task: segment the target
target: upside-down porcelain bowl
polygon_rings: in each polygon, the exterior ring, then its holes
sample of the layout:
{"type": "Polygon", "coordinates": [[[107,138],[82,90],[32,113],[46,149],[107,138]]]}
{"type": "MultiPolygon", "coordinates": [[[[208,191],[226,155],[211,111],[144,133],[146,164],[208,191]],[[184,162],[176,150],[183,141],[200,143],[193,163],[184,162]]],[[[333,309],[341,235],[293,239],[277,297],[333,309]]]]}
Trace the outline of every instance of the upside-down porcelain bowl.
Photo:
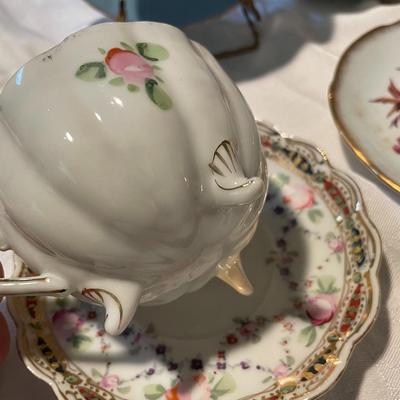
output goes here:
{"type": "Polygon", "coordinates": [[[3,249],[10,247],[40,276],[23,280],[8,280],[0,283],[0,295],[31,294],[66,295],[71,293],[79,298],[102,304],[106,307],[106,330],[113,335],[123,331],[132,318],[139,303],[158,304],[170,301],[203,285],[216,274],[245,294],[252,292],[237,256],[252,236],[266,193],[266,169],[253,116],[240,93],[207,50],[190,40],[179,30],[169,25],[147,22],[133,23],[108,23],[90,27],[70,36],[60,44],[21,67],[5,86],[0,98],[1,115],[0,134],[0,235],[3,249]]]}

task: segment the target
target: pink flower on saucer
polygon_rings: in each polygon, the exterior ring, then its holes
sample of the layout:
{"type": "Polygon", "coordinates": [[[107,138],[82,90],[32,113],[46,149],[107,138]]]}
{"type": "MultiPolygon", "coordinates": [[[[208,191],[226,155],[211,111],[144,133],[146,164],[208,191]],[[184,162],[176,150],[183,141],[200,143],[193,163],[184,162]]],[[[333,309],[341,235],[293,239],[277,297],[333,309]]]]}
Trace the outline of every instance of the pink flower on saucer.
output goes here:
{"type": "Polygon", "coordinates": [[[337,303],[337,299],[336,295],[331,294],[327,294],[321,293],[312,298],[309,299],[306,308],[306,312],[311,321],[314,326],[319,326],[331,321],[336,311],[337,303]]]}
{"type": "Polygon", "coordinates": [[[272,373],[275,377],[280,378],[284,377],[288,374],[289,370],[287,365],[283,363],[281,363],[273,369],[272,373]]]}
{"type": "Polygon", "coordinates": [[[343,252],[344,248],[344,242],[341,240],[337,238],[332,238],[332,239],[328,241],[328,245],[331,250],[335,253],[339,253],[343,252]]]}
{"type": "Polygon", "coordinates": [[[78,332],[80,328],[85,322],[79,317],[79,315],[74,312],[66,310],[59,310],[52,316],[53,325],[56,331],[57,331],[57,335],[61,336],[63,339],[68,340],[78,332]]]}
{"type": "Polygon", "coordinates": [[[313,191],[310,187],[300,184],[286,185],[282,188],[283,201],[284,203],[289,205],[293,209],[296,211],[300,211],[311,208],[315,204],[315,200],[313,191]]]}
{"type": "Polygon", "coordinates": [[[141,56],[131,51],[118,48],[111,48],[106,55],[105,61],[111,71],[118,75],[121,75],[126,83],[140,84],[144,83],[145,79],[153,77],[153,67],[141,56]]]}
{"type": "Polygon", "coordinates": [[[113,374],[109,375],[103,376],[99,383],[100,387],[101,387],[106,390],[109,390],[117,388],[119,384],[119,378],[117,375],[113,374]]]}

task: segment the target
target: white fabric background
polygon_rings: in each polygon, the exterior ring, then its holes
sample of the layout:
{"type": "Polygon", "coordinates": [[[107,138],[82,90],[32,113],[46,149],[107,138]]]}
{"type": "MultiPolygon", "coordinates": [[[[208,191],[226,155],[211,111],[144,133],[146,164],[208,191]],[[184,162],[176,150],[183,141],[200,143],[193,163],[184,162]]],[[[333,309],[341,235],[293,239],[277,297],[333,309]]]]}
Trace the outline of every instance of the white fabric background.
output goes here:
{"type": "MultiPolygon", "coordinates": [[[[261,49],[254,53],[224,61],[223,66],[237,82],[257,118],[273,122],[286,133],[309,140],[326,150],[333,164],[351,175],[359,184],[363,192],[367,210],[380,231],[384,250],[384,261],[380,272],[382,291],[381,309],[376,324],[354,353],[348,367],[338,385],[323,398],[327,400],[377,400],[400,399],[400,197],[379,183],[343,144],[331,119],[327,101],[327,89],[340,53],[359,35],[376,26],[400,20],[400,5],[382,6],[373,1],[340,0],[259,0],[259,6],[264,14],[261,49]]],[[[0,87],[21,64],[64,38],[68,34],[102,18],[101,14],[80,0],[0,0],[0,87]]],[[[46,400],[55,398],[50,388],[26,370],[19,358],[14,343],[6,363],[0,366],[0,400],[17,400],[28,398],[32,400],[46,400]]],[[[237,24],[237,13],[233,13],[214,29],[225,30],[226,43],[209,42],[214,46],[229,47],[236,41],[229,30],[237,24]]],[[[213,27],[200,25],[189,29],[194,37],[209,35],[213,27]]],[[[6,313],[5,301],[0,307],[6,313]]]]}

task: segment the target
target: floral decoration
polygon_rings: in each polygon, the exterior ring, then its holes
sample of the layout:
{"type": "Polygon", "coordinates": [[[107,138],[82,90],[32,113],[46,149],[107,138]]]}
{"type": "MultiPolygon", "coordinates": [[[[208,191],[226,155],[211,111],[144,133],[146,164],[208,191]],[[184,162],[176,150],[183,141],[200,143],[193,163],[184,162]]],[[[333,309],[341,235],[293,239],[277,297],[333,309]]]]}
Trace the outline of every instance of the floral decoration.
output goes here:
{"type": "MultiPolygon", "coordinates": [[[[388,96],[379,97],[372,100],[372,102],[391,105],[391,107],[387,115],[387,118],[391,118],[390,126],[397,128],[399,127],[400,119],[400,90],[396,85],[393,80],[390,80],[387,90],[388,92],[388,96]]],[[[395,143],[392,148],[395,153],[400,154],[400,137],[398,137],[395,143]]]]}
{"type": "Polygon", "coordinates": [[[125,86],[128,91],[134,93],[144,88],[147,95],[153,103],[163,110],[169,110],[172,106],[172,100],[161,86],[163,85],[164,81],[160,76],[162,69],[157,62],[166,60],[169,56],[168,50],[158,44],[141,42],[131,45],[125,42],[120,42],[120,47],[115,47],[108,50],[101,48],[97,49],[104,58],[100,61],[92,61],[82,64],[76,71],[75,76],[80,79],[88,82],[108,80],[109,84],[115,86],[125,86]]]}

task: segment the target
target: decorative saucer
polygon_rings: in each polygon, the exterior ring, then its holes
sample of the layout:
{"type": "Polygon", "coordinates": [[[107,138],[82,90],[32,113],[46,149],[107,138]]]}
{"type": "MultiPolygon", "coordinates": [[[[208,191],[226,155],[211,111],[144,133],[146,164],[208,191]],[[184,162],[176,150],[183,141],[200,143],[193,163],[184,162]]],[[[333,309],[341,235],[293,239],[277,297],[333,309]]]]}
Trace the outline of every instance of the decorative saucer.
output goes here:
{"type": "Polygon", "coordinates": [[[391,188],[400,192],[400,61],[398,55],[398,46],[400,39],[400,21],[393,24],[379,27],[367,33],[353,43],[344,53],[337,67],[334,78],[329,91],[329,98],[332,114],[339,129],[345,140],[354,152],[369,168],[376,175],[391,188]]]}
{"type": "Polygon", "coordinates": [[[119,337],[108,337],[102,329],[102,310],[94,306],[78,303],[73,298],[57,299],[31,297],[9,299],[9,308],[17,324],[19,351],[26,365],[36,376],[50,384],[59,399],[100,400],[134,399],[161,400],[227,400],[247,398],[268,400],[313,399],[327,391],[336,381],[345,368],[352,349],[372,324],[378,310],[379,288],[376,274],[382,252],[378,233],[366,215],[359,189],[346,175],[332,168],[323,153],[307,143],[282,137],[266,125],[259,123],[259,129],[270,172],[270,192],[254,238],[242,255],[244,264],[255,289],[254,294],[246,298],[236,294],[217,280],[213,280],[200,290],[167,305],[141,308],[131,326],[119,337]]]}

